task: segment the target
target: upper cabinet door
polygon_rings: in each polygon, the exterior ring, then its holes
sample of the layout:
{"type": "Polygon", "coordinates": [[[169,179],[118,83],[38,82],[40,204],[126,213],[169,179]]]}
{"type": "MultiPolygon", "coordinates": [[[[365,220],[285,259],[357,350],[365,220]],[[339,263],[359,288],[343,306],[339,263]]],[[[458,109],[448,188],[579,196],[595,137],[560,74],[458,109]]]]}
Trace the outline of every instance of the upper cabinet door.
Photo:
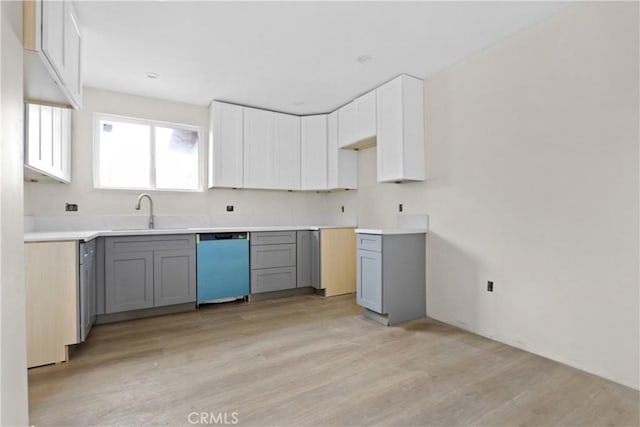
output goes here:
{"type": "Polygon", "coordinates": [[[358,160],[356,151],[339,148],[338,143],[339,136],[338,123],[338,111],[335,111],[328,115],[327,126],[327,155],[328,189],[357,189],[358,160]]]}
{"type": "Polygon", "coordinates": [[[42,50],[48,59],[54,70],[62,80],[63,84],[67,84],[64,78],[66,72],[65,43],[66,30],[65,29],[67,9],[67,1],[51,0],[53,1],[42,1],[42,50]]]}
{"type": "Polygon", "coordinates": [[[423,81],[406,75],[402,75],[380,87],[376,90],[377,102],[377,173],[378,181],[383,182],[424,181],[425,177],[423,95],[423,81]]]}
{"type": "Polygon", "coordinates": [[[75,11],[72,4],[68,1],[67,6],[67,12],[65,15],[65,50],[64,54],[65,60],[65,69],[63,79],[67,87],[70,96],[79,108],[82,103],[81,59],[81,34],[79,25],[75,11]]]}
{"type": "Polygon", "coordinates": [[[244,108],[240,106],[218,102],[212,102],[210,109],[210,138],[209,161],[209,187],[226,187],[239,188],[243,187],[243,156],[244,108]]]}
{"type": "Polygon", "coordinates": [[[354,142],[363,148],[366,146],[371,146],[375,144],[376,128],[376,91],[374,90],[359,97],[354,100],[355,110],[355,129],[354,142]]]}
{"type": "Polygon", "coordinates": [[[354,142],[355,130],[355,123],[356,119],[355,112],[355,104],[352,102],[338,109],[338,145],[340,149],[349,146],[354,142]]]}
{"type": "Polygon", "coordinates": [[[327,115],[317,115],[315,116],[306,116],[301,118],[301,188],[304,190],[322,190],[328,188],[327,173],[327,115]]]}
{"type": "Polygon", "coordinates": [[[274,162],[274,113],[267,111],[245,107],[243,116],[244,120],[243,126],[244,130],[244,167],[243,171],[244,183],[244,188],[275,188],[274,181],[272,174],[272,166],[274,162]]]}
{"type": "Polygon", "coordinates": [[[297,190],[301,188],[301,184],[300,163],[301,159],[300,150],[300,117],[286,114],[276,113],[269,113],[273,115],[274,127],[274,144],[272,170],[273,183],[273,188],[291,190],[297,190]]]}
{"type": "Polygon", "coordinates": [[[25,177],[38,180],[45,176],[61,182],[70,182],[71,176],[70,166],[71,138],[70,129],[71,115],[69,109],[35,104],[26,104],[25,149],[25,177]]]}

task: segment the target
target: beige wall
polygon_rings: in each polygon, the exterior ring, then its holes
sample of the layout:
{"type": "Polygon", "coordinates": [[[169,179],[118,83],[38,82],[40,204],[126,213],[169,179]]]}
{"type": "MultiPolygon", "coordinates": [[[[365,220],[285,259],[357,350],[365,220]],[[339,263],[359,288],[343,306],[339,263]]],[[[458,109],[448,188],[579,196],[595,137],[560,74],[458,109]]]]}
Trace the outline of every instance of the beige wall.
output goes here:
{"type": "MultiPolygon", "coordinates": [[[[202,126],[205,138],[208,134],[208,108],[91,88],[84,88],[83,109],[73,112],[72,184],[25,183],[25,214],[30,215],[64,215],[65,202],[79,204],[79,213],[85,215],[128,215],[137,213],[132,209],[139,191],[97,190],[93,188],[93,147],[93,112],[106,113],[202,126]]],[[[210,215],[225,214],[226,204],[234,204],[234,215],[323,214],[325,209],[326,195],[302,192],[215,189],[203,192],[153,192],[156,213],[162,215],[210,215]]]]}
{"type": "Polygon", "coordinates": [[[423,184],[375,184],[375,148],[360,153],[358,212],[360,226],[395,226],[398,203],[403,203],[407,213],[429,213],[427,301],[430,316],[634,387],[639,388],[639,210],[638,3],[587,3],[575,5],[548,20],[425,80],[426,160],[428,178],[423,184]],[[486,292],[486,280],[495,281],[495,292],[486,292]]]}
{"type": "Polygon", "coordinates": [[[27,394],[25,300],[23,262],[23,243],[22,138],[23,131],[22,56],[22,3],[2,1],[0,5],[0,189],[0,404],[0,426],[17,426],[28,425],[27,394]]]}

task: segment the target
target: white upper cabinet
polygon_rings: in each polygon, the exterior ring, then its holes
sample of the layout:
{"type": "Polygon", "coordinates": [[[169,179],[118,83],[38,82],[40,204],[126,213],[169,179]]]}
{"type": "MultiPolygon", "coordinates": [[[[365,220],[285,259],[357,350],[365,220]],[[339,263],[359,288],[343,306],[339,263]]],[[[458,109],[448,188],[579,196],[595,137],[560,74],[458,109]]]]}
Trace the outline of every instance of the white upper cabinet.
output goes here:
{"type": "Polygon", "coordinates": [[[272,166],[274,162],[274,129],[275,121],[272,112],[252,108],[244,107],[244,168],[243,172],[245,188],[276,188],[272,175],[272,166]]]}
{"type": "Polygon", "coordinates": [[[353,102],[355,109],[355,122],[353,139],[358,148],[365,148],[375,145],[376,129],[376,92],[375,90],[356,98],[353,102]]]}
{"type": "Polygon", "coordinates": [[[338,116],[338,146],[342,148],[350,146],[354,142],[356,118],[355,111],[355,106],[353,102],[345,105],[337,110],[338,116]]]}
{"type": "Polygon", "coordinates": [[[301,190],[325,190],[328,188],[327,161],[327,115],[317,115],[301,117],[301,181],[301,190]]]}
{"type": "Polygon", "coordinates": [[[245,107],[244,112],[244,188],[251,188],[295,190],[300,188],[300,117],[245,107]]]}
{"type": "Polygon", "coordinates": [[[34,104],[25,104],[25,179],[37,181],[43,178],[66,183],[70,182],[71,176],[71,113],[70,109],[34,104]]]}
{"type": "Polygon", "coordinates": [[[343,149],[339,147],[339,128],[338,124],[339,120],[339,112],[335,111],[328,115],[327,124],[327,159],[328,181],[328,189],[357,189],[358,159],[356,151],[343,149]]]}
{"type": "Polygon", "coordinates": [[[220,102],[212,102],[210,109],[210,137],[209,160],[209,187],[224,187],[239,188],[243,187],[243,166],[244,160],[243,156],[244,132],[244,107],[220,102]]]}
{"type": "Polygon", "coordinates": [[[357,149],[363,149],[376,145],[376,92],[375,90],[357,98],[350,103],[342,107],[338,111],[339,141],[340,148],[357,149]]]}
{"type": "Polygon", "coordinates": [[[300,117],[287,114],[277,113],[270,113],[274,122],[274,142],[272,172],[272,180],[273,188],[291,190],[299,190],[301,186],[300,118],[300,117]]]}
{"type": "Polygon", "coordinates": [[[376,89],[377,105],[377,173],[378,181],[383,182],[424,181],[425,177],[423,96],[423,81],[406,75],[402,75],[376,89]]]}
{"type": "Polygon", "coordinates": [[[23,41],[25,49],[24,62],[25,92],[25,99],[68,105],[77,108],[81,107],[82,101],[81,49],[82,43],[81,28],[73,5],[70,0],[28,0],[24,2],[23,26],[23,41]]]}

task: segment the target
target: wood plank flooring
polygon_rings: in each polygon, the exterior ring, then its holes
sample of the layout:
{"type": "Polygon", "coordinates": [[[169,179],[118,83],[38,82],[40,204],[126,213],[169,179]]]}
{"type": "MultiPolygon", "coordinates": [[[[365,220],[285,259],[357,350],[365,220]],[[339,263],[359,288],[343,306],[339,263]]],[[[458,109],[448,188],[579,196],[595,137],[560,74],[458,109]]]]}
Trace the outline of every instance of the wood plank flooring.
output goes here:
{"type": "Polygon", "coordinates": [[[87,341],[78,347],[70,362],[29,370],[30,421],[34,426],[137,425],[181,425],[235,423],[239,426],[427,426],[483,425],[488,426],[637,426],[639,422],[639,392],[592,375],[426,318],[387,328],[363,317],[353,295],[326,298],[307,295],[252,303],[233,303],[206,307],[197,311],[94,327],[87,341]]]}

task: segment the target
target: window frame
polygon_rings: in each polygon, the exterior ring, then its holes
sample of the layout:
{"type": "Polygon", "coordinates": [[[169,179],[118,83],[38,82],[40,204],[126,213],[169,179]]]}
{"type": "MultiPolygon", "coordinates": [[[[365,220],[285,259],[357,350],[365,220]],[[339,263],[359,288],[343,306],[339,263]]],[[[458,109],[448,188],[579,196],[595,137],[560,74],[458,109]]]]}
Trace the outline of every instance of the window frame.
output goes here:
{"type": "Polygon", "coordinates": [[[204,183],[205,167],[205,154],[204,150],[205,142],[203,139],[204,132],[201,126],[133,117],[104,113],[94,112],[93,115],[93,188],[101,190],[126,190],[147,191],[170,192],[203,192],[205,189],[204,183]],[[123,186],[105,186],[100,183],[100,128],[99,124],[102,119],[140,125],[145,125],[150,127],[150,187],[123,186]],[[156,127],[167,127],[197,132],[198,136],[198,186],[194,189],[172,189],[158,188],[156,185],[156,158],[155,135],[156,127]]]}

